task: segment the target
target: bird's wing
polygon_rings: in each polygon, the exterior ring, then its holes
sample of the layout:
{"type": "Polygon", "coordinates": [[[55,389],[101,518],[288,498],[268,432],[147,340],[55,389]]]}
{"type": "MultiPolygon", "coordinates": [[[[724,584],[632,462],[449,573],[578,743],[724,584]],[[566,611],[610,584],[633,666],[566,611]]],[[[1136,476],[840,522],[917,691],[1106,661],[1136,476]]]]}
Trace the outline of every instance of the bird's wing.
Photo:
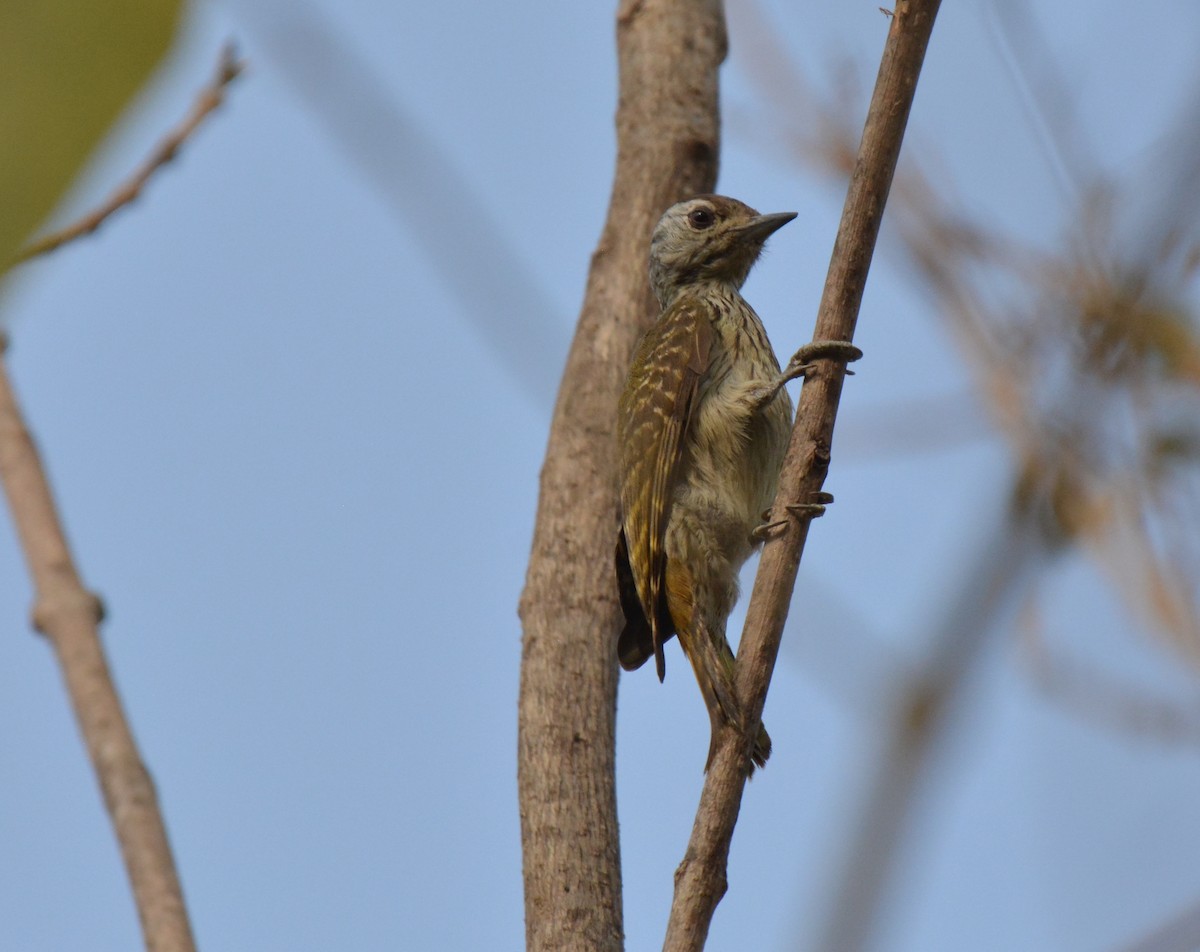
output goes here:
{"type": "Polygon", "coordinates": [[[664,642],[674,631],[667,627],[665,533],[701,383],[708,371],[714,339],[713,326],[703,305],[694,300],[677,300],[647,333],[637,350],[620,408],[620,424],[623,524],[628,560],[644,615],[649,624],[651,643],[660,680],[665,676],[664,642]]]}
{"type": "MultiPolygon", "coordinates": [[[[625,670],[637,670],[654,654],[654,635],[643,607],[631,564],[624,528],[619,529],[615,557],[615,567],[619,598],[625,620],[618,642],[618,659],[625,670]]],[[[666,631],[664,638],[669,638],[673,628],[668,611],[665,618],[659,616],[660,631],[666,631]]]]}

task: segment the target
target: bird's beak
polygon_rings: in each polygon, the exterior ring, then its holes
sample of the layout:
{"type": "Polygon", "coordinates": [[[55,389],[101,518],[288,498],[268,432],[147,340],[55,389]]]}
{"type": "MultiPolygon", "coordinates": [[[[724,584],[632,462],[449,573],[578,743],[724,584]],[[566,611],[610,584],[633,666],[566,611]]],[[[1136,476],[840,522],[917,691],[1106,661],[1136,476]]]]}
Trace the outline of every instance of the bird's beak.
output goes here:
{"type": "Polygon", "coordinates": [[[763,242],[776,231],[797,217],[797,212],[784,212],[757,216],[739,229],[743,238],[763,242]]]}

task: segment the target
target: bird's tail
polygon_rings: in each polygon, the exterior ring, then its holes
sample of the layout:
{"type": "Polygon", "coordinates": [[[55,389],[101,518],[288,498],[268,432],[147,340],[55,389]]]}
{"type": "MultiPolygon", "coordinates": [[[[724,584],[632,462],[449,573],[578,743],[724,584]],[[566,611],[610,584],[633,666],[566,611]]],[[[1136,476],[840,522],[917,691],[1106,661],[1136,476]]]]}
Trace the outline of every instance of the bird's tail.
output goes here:
{"type": "MultiPolygon", "coordinates": [[[[740,732],[743,724],[742,708],[737,698],[734,680],[734,655],[723,633],[710,633],[702,622],[688,627],[693,631],[679,630],[681,644],[690,661],[710,716],[712,734],[705,771],[711,766],[720,730],[727,724],[740,732]]],[[[771,753],[772,744],[764,725],[760,724],[752,752],[753,766],[764,766],[771,753]]]]}

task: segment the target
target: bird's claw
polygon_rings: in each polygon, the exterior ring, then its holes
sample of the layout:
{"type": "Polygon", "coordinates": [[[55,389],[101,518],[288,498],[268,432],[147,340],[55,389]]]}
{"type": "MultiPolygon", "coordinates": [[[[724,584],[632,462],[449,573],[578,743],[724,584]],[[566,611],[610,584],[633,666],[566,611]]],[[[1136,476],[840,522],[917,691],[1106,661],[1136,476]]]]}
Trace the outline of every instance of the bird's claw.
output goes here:
{"type": "MultiPolygon", "coordinates": [[[[784,372],[786,379],[797,379],[805,376],[815,366],[814,361],[827,359],[849,363],[859,359],[864,355],[860,349],[849,341],[820,340],[808,343],[799,348],[793,356],[784,372]]],[[[854,375],[847,367],[844,372],[848,375],[854,375]]]]}
{"type": "MultiPolygon", "coordinates": [[[[811,501],[785,505],[784,508],[791,519],[799,520],[804,519],[811,520],[824,515],[827,507],[834,502],[834,495],[824,491],[818,491],[812,494],[811,501]]],[[[762,516],[765,521],[751,532],[752,541],[756,543],[764,541],[775,531],[789,524],[789,519],[770,520],[772,510],[766,510],[762,516]]]]}
{"type": "Polygon", "coordinates": [[[785,507],[790,515],[797,519],[813,519],[824,515],[826,511],[826,505],[819,502],[810,503],[790,504],[785,507]]]}
{"type": "MultiPolygon", "coordinates": [[[[827,506],[833,503],[834,499],[832,494],[819,490],[812,495],[812,501],[803,503],[789,504],[784,507],[790,517],[797,520],[804,519],[815,519],[825,514],[827,506]]],[[[761,517],[766,520],[751,532],[751,539],[753,543],[765,542],[770,537],[772,533],[788,524],[790,519],[770,520],[772,510],[766,510],[761,517]]]]}
{"type": "Polygon", "coordinates": [[[751,532],[751,541],[755,544],[761,543],[767,541],[775,530],[781,528],[787,524],[788,520],[776,520],[763,523],[754,528],[751,532]]]}

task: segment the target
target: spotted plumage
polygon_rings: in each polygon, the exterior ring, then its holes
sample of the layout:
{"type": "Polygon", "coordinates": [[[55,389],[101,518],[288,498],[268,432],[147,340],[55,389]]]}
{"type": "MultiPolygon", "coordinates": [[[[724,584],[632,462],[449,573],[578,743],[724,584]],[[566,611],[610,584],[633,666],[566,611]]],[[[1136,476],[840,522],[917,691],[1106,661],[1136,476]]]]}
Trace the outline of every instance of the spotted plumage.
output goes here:
{"type": "MultiPolygon", "coordinates": [[[[726,619],[738,595],[737,573],[755,545],[754,532],[773,500],[792,419],[792,402],[782,386],[785,380],[759,318],[739,292],[767,237],[795,215],[762,215],[738,201],[720,196],[700,196],[670,208],[658,224],[651,242],[650,277],[663,312],[638,345],[618,411],[622,522],[617,549],[617,574],[626,623],[617,647],[622,666],[634,670],[653,655],[660,680],[665,674],[664,642],[677,633],[694,670],[712,720],[713,737],[724,723],[741,724],[733,684],[733,655],[725,636],[726,619]]],[[[760,766],[770,753],[770,739],[761,729],[752,756],[760,766]]]]}

